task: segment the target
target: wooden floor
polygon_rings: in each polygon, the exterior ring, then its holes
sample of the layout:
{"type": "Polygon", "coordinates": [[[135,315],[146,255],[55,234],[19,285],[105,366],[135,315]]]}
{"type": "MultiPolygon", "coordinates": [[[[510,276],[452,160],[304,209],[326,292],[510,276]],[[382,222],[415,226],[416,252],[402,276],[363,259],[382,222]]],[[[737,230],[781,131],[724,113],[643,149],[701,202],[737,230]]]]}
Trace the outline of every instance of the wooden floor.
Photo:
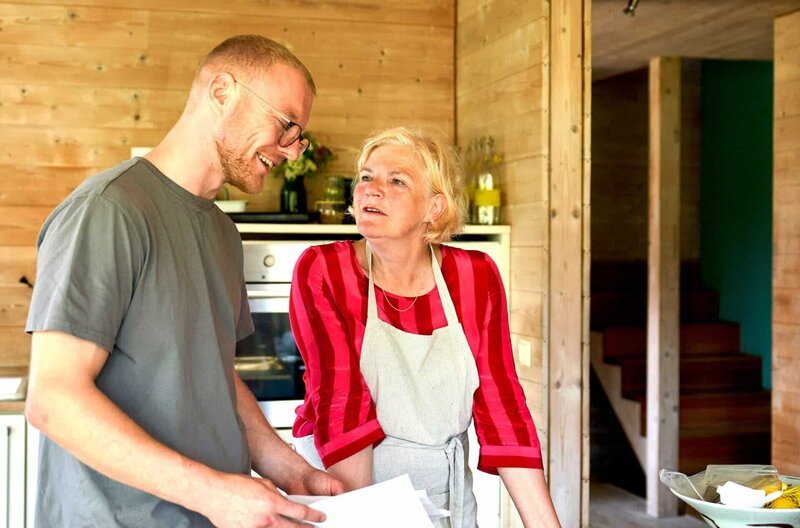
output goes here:
{"type": "Polygon", "coordinates": [[[592,483],[590,489],[590,513],[589,524],[590,528],[707,528],[706,524],[696,518],[688,516],[659,519],[651,517],[646,514],[645,499],[639,497],[617,487],[601,483],[592,483]]]}

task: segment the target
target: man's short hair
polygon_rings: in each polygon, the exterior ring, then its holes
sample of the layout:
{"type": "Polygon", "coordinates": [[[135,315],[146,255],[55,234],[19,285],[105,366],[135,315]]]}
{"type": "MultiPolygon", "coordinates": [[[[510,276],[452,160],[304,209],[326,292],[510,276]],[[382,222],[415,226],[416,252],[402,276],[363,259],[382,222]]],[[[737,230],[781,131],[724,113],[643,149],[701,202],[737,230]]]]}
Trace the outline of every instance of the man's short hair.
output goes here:
{"type": "Polygon", "coordinates": [[[313,94],[316,95],[316,87],[311,74],[304,64],[284,46],[273,40],[259,35],[238,35],[229,38],[218,45],[205,57],[198,70],[198,76],[201,71],[218,66],[228,69],[233,69],[252,75],[265,71],[275,63],[281,63],[294,68],[302,74],[313,94]]]}

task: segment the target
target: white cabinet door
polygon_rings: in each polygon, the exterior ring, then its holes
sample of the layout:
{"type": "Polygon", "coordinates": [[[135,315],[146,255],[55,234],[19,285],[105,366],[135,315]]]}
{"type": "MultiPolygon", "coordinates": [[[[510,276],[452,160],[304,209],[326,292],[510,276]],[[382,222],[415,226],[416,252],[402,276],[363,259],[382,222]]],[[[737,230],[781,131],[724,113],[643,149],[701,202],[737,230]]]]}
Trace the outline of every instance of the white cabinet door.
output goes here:
{"type": "Polygon", "coordinates": [[[40,435],[40,431],[27,423],[26,462],[27,460],[26,477],[26,528],[34,528],[34,515],[36,502],[39,460],[38,456],[40,435]]]}
{"type": "Polygon", "coordinates": [[[12,528],[25,528],[25,478],[26,462],[25,458],[26,448],[26,423],[22,414],[0,414],[0,524],[12,528]]]}

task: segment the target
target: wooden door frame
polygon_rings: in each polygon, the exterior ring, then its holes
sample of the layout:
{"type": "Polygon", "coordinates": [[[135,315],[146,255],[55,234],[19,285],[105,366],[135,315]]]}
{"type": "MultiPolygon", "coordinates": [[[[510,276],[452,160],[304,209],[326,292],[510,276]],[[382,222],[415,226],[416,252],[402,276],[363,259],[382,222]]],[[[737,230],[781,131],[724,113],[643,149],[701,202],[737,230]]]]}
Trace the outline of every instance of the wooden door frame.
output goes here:
{"type": "Polygon", "coordinates": [[[548,286],[546,294],[545,328],[548,423],[548,468],[551,495],[564,527],[588,526],[589,440],[588,425],[589,403],[589,341],[590,206],[591,70],[591,0],[550,0],[549,40],[545,54],[549,93],[548,180],[548,221],[547,260],[548,286]]]}

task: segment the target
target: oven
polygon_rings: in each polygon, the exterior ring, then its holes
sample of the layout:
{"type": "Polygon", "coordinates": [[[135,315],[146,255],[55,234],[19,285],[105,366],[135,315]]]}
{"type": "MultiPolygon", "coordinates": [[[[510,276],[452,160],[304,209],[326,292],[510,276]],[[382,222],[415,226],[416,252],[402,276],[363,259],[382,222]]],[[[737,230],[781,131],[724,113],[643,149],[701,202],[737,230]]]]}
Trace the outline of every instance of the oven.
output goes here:
{"type": "Polygon", "coordinates": [[[329,242],[321,241],[244,240],[243,244],[244,252],[244,273],[249,304],[255,327],[255,332],[237,344],[235,366],[240,377],[254,394],[271,425],[276,429],[290,428],[294,421],[296,407],[301,404],[305,394],[303,379],[305,367],[291,332],[289,320],[289,297],[293,270],[299,256],[310,246],[329,242]]]}

